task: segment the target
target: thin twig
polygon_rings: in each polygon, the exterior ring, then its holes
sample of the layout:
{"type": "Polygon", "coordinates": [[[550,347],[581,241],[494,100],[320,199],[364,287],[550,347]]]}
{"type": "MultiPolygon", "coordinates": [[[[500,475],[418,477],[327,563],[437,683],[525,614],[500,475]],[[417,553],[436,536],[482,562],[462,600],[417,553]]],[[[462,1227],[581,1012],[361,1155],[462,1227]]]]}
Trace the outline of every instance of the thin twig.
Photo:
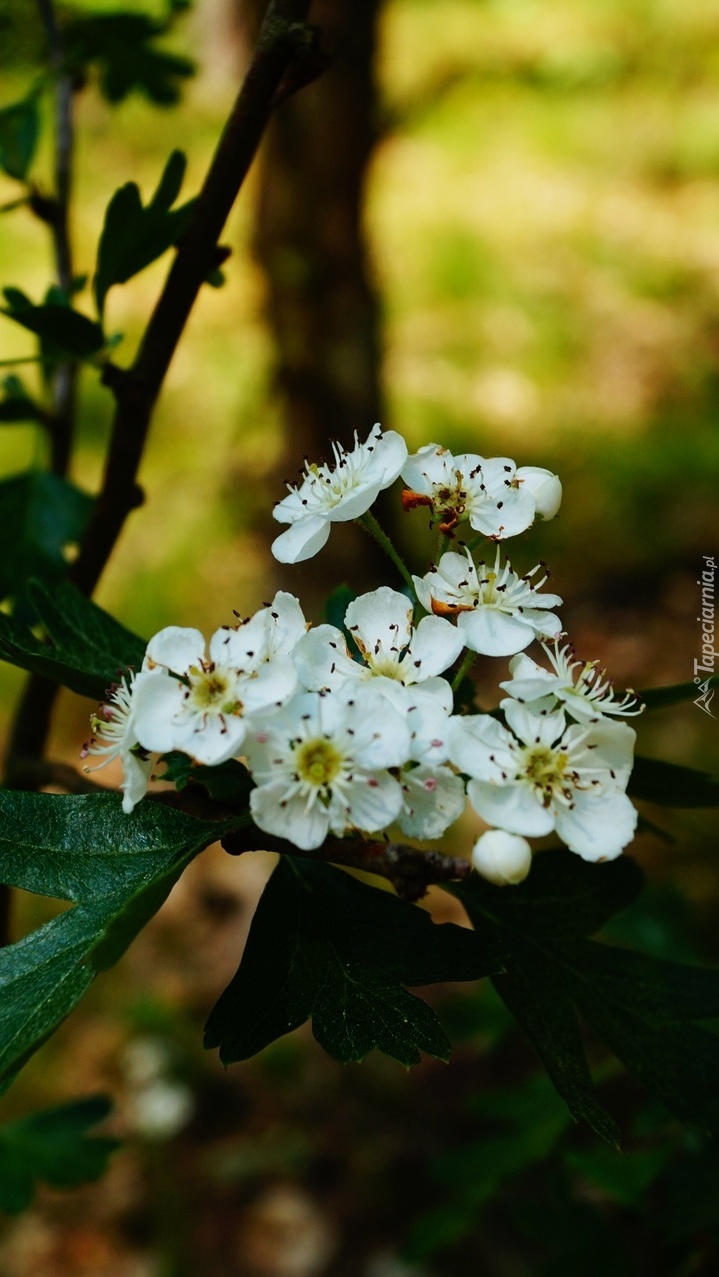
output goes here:
{"type": "Polygon", "coordinates": [[[84,593],[91,594],[108,560],[129,512],[138,505],[137,475],[154,407],[173,355],[196,298],[213,265],[219,237],[252,162],[278,94],[291,69],[314,55],[315,33],[306,23],[311,0],[271,0],[250,66],[215,153],[190,224],[180,244],[162,292],[151,317],[132,368],[121,374],[114,368],[106,379],[116,398],[116,408],[102,488],[70,577],[84,593]]]}
{"type": "Polygon", "coordinates": [[[467,878],[471,870],[470,862],[435,851],[422,851],[403,844],[373,840],[328,838],[322,846],[314,850],[301,850],[285,840],[260,832],[253,826],[224,836],[221,841],[225,850],[234,855],[254,850],[262,850],[313,859],[357,869],[383,877],[390,881],[401,898],[414,902],[422,898],[432,884],[467,878]]]}

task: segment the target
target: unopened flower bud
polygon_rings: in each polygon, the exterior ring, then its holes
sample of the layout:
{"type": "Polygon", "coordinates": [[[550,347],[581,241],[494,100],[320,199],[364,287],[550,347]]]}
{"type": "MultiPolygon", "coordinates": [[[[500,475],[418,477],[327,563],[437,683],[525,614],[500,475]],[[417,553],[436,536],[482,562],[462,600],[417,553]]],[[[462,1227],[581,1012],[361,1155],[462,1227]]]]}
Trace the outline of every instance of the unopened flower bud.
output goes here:
{"type": "Polygon", "coordinates": [[[531,867],[532,855],[530,846],[525,838],[497,829],[491,829],[481,835],[474,847],[472,855],[473,866],[481,876],[496,885],[500,886],[517,884],[526,878],[531,867]]]}
{"type": "Polygon", "coordinates": [[[530,492],[535,499],[537,515],[544,520],[550,520],[556,515],[560,507],[562,498],[562,484],[557,475],[546,469],[538,467],[529,466],[517,468],[516,478],[526,490],[530,492]]]}

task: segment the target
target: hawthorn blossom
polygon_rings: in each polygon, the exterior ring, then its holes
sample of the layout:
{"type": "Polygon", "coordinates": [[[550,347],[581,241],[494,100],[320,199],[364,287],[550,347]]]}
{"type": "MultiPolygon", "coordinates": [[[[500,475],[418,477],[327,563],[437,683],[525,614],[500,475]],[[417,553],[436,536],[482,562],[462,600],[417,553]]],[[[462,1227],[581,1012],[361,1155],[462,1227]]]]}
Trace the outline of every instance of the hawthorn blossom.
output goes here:
{"type": "Polygon", "coordinates": [[[381,491],[389,486],[398,477],[407,456],[406,444],[398,433],[391,431],[383,433],[379,424],[375,424],[365,442],[361,445],[355,433],[355,447],[348,452],[338,443],[333,443],[334,465],[306,463],[304,477],[298,487],[288,485],[289,495],[274,505],[273,516],[278,522],[291,524],[290,528],[278,536],[272,544],[272,554],[282,563],[297,563],[312,557],[322,549],[329,537],[331,523],[350,521],[367,512],[381,491]]]}
{"type": "Polygon", "coordinates": [[[400,783],[387,769],[401,767],[408,760],[410,740],[405,720],[381,695],[366,687],[356,700],[339,693],[299,692],[263,725],[250,731],[245,746],[247,765],[258,787],[250,794],[250,811],[255,824],[266,832],[284,838],[305,851],[320,846],[329,833],[341,836],[352,829],[373,834],[389,826],[399,815],[404,802],[400,783]]]}
{"type": "Polygon", "coordinates": [[[472,853],[472,865],[480,875],[490,882],[498,886],[515,885],[524,880],[530,871],[532,862],[532,854],[530,845],[523,837],[497,829],[491,829],[482,834],[475,844],[472,853]]]}
{"type": "Polygon", "coordinates": [[[431,766],[422,764],[403,768],[399,776],[403,797],[403,807],[397,822],[404,836],[425,840],[432,840],[442,837],[448,828],[462,815],[466,805],[466,799],[463,781],[448,766],[431,766]]]}
{"type": "Polygon", "coordinates": [[[299,624],[296,601],[290,595],[277,596],[272,604],[238,627],[223,627],[212,636],[207,655],[205,638],[198,629],[169,626],[150,639],[146,652],[145,669],[135,697],[135,731],[144,749],[162,754],[177,748],[209,766],[221,763],[241,752],[250,715],[272,711],[287,700],[298,684],[295,669],[286,649],[295,645],[299,624]]]}
{"type": "Polygon", "coordinates": [[[600,670],[598,661],[585,662],[574,659],[574,650],[569,643],[560,648],[557,639],[552,647],[541,644],[552,668],[550,672],[524,654],[516,655],[509,665],[512,678],[499,684],[509,695],[524,704],[542,701],[539,707],[554,708],[557,701],[575,719],[581,722],[591,721],[599,716],[632,716],[643,712],[643,704],[630,688],[617,699],[604,669],[600,670]]]}
{"type": "Polygon", "coordinates": [[[561,503],[561,483],[551,472],[534,467],[516,468],[515,462],[505,457],[487,459],[475,454],[453,454],[439,445],[429,444],[407,459],[401,473],[405,488],[402,499],[405,510],[426,505],[443,533],[450,535],[461,520],[467,519],[474,530],[492,539],[498,540],[519,534],[531,525],[537,514],[544,518],[552,518],[561,503]]]}
{"type": "Polygon", "coordinates": [[[122,808],[127,815],[146,794],[153,764],[148,752],[139,744],[134,725],[134,694],[137,681],[134,672],[127,672],[118,683],[108,689],[107,700],[91,718],[92,735],[81,751],[81,757],[104,756],[104,761],[93,766],[84,768],[86,772],[93,772],[103,768],[118,757],[122,765],[123,779],[120,787],[123,793],[122,808]]]}
{"type": "Polygon", "coordinates": [[[602,721],[568,725],[563,710],[536,714],[508,697],[501,705],[508,726],[485,714],[454,719],[450,728],[449,759],[471,778],[466,789],[472,806],[485,821],[507,832],[537,837],[555,830],[571,850],[591,862],[616,858],[633,836],[638,815],[624,791],[632,768],[635,733],[627,724],[602,721]]]}
{"type": "Polygon", "coordinates": [[[439,697],[449,714],[452,707],[451,687],[440,675],[457,659],[464,645],[461,636],[450,622],[435,616],[424,617],[416,628],[412,627],[413,604],[397,590],[385,586],[356,598],[347,608],[345,620],[362,661],[352,659],[342,631],[330,625],[321,625],[309,631],[297,644],[294,657],[299,679],[310,690],[336,690],[345,684],[358,684],[371,681],[375,688],[382,691],[399,707],[410,704],[416,689],[439,697]]]}
{"type": "Polygon", "coordinates": [[[551,637],[561,632],[561,623],[558,617],[547,609],[560,605],[562,600],[558,595],[538,593],[547,579],[547,574],[535,583],[533,579],[543,565],[538,565],[521,578],[514,572],[507,558],[501,566],[499,546],[491,569],[484,561],[475,564],[467,547],[463,553],[446,552],[424,577],[413,577],[418,599],[425,609],[441,617],[456,617],[458,630],[466,647],[483,655],[498,656],[512,655],[527,647],[535,637],[551,637]]]}

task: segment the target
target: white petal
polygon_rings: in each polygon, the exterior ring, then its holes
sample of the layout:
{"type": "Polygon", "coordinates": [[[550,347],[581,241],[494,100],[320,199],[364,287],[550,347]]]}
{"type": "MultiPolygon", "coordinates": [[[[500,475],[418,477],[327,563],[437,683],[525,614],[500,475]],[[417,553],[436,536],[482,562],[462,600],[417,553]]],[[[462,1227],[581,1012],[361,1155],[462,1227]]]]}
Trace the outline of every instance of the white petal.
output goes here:
{"type": "Polygon", "coordinates": [[[457,625],[467,647],[481,654],[491,656],[505,656],[513,654],[528,646],[535,637],[533,629],[523,618],[510,616],[491,607],[479,605],[473,612],[463,612],[458,616],[457,625]]]}
{"type": "Polygon", "coordinates": [[[333,522],[344,522],[353,520],[359,517],[368,510],[375,501],[383,485],[379,479],[372,482],[366,481],[359,483],[344,496],[339,503],[328,510],[327,517],[333,522]]]}
{"type": "Polygon", "coordinates": [[[297,521],[272,542],[272,553],[277,560],[284,563],[293,564],[309,559],[321,550],[328,540],[330,529],[327,519],[318,515],[311,515],[297,521]]]}
{"type": "Polygon", "coordinates": [[[522,614],[523,618],[532,629],[537,637],[544,638],[556,638],[563,630],[561,619],[551,612],[544,612],[537,606],[540,602],[549,606],[555,606],[563,601],[556,596],[535,596],[535,608],[524,608],[522,614]]]}
{"type": "Polygon", "coordinates": [[[505,727],[494,718],[485,714],[452,717],[448,733],[448,753],[450,761],[464,773],[480,780],[500,780],[502,771],[513,767],[510,749],[512,739],[505,727]]]}
{"type": "Polygon", "coordinates": [[[486,822],[513,833],[531,836],[539,836],[549,833],[554,827],[554,816],[551,810],[544,808],[535,796],[533,788],[522,782],[511,782],[504,785],[495,785],[478,780],[471,780],[467,787],[467,793],[473,807],[486,822]]]}
{"type": "Polygon", "coordinates": [[[535,515],[535,503],[530,494],[514,488],[507,488],[494,500],[483,500],[470,506],[469,522],[472,527],[483,534],[498,539],[503,539],[520,534],[530,527],[535,515]]]}
{"type": "Polygon", "coordinates": [[[297,677],[294,665],[289,657],[279,657],[274,661],[263,662],[252,676],[238,679],[238,694],[246,712],[250,714],[255,714],[264,709],[281,704],[289,699],[297,688],[297,677]]]}
{"type": "Polygon", "coordinates": [[[175,719],[184,707],[186,689],[179,681],[165,672],[164,667],[143,674],[142,681],[136,680],[133,699],[133,727],[138,741],[143,748],[151,752],[165,753],[176,747],[174,743],[175,719]]]}
{"type": "Polygon", "coordinates": [[[373,464],[380,472],[381,489],[388,487],[397,479],[407,460],[408,452],[406,444],[401,435],[393,431],[388,431],[381,434],[376,445],[373,460],[373,464]]]}
{"type": "Polygon", "coordinates": [[[448,710],[438,698],[424,693],[424,684],[421,689],[412,689],[415,693],[412,699],[412,704],[407,714],[407,721],[411,735],[411,757],[415,761],[437,765],[446,761],[448,757],[450,725],[451,721],[448,710]]]}
{"type": "Polygon", "coordinates": [[[568,747],[576,740],[583,740],[580,757],[573,751],[571,763],[605,769],[613,774],[611,778],[619,788],[625,788],[632,769],[636,732],[626,723],[602,720],[591,725],[588,735],[586,726],[573,725],[568,728],[565,737],[568,747]]]}
{"type": "Polygon", "coordinates": [[[556,812],[556,830],[570,850],[580,855],[584,859],[592,862],[615,859],[633,837],[636,828],[638,813],[627,796],[619,790],[598,790],[594,792],[577,792],[574,806],[570,809],[563,806],[556,812]]]}
{"type": "Polygon", "coordinates": [[[226,761],[241,752],[246,733],[246,720],[242,717],[231,715],[210,715],[186,714],[176,721],[173,734],[174,748],[189,754],[201,764],[213,766],[226,761]]]}
{"type": "Polygon", "coordinates": [[[452,454],[437,444],[424,445],[417,453],[408,456],[401,470],[402,481],[411,490],[424,495],[431,495],[436,484],[441,484],[446,480],[447,470],[453,460],[452,454]]]}
{"type": "Polygon", "coordinates": [[[410,733],[406,718],[399,713],[381,693],[370,694],[366,684],[358,688],[354,716],[348,720],[354,733],[354,755],[359,766],[368,770],[402,766],[409,760],[411,747],[410,733]]]}
{"type": "Polygon", "coordinates": [[[551,520],[557,513],[560,507],[562,498],[562,485],[557,475],[545,468],[528,466],[519,468],[516,473],[516,478],[531,494],[535,500],[537,513],[542,520],[551,520]]]}
{"type": "Polygon", "coordinates": [[[407,645],[410,639],[413,604],[402,594],[384,585],[376,590],[359,596],[350,603],[345,614],[345,623],[363,652],[374,654],[377,643],[388,655],[393,648],[398,661],[400,653],[407,645]]]}
{"type": "Polygon", "coordinates": [[[401,782],[404,793],[404,807],[398,823],[401,830],[407,837],[432,840],[442,837],[448,828],[464,812],[466,801],[463,781],[446,767],[420,766],[402,773],[401,782]]]}
{"type": "Polygon", "coordinates": [[[287,799],[287,782],[281,778],[262,785],[250,793],[250,811],[255,824],[263,831],[285,839],[302,850],[314,849],[323,843],[329,830],[329,813],[321,803],[316,802],[309,808],[305,799],[298,796],[287,799]]]}
{"type": "Polygon", "coordinates": [[[152,759],[145,760],[129,750],[122,752],[123,781],[120,787],[123,793],[122,809],[128,815],[146,794],[153,765],[152,759]]]}
{"type": "Polygon", "coordinates": [[[362,682],[366,676],[366,668],[350,658],[344,636],[340,630],[333,626],[325,624],[313,628],[299,640],[293,653],[294,662],[300,684],[309,690],[338,689],[347,681],[362,682]]]}
{"type": "Polygon", "coordinates": [[[521,742],[528,744],[536,743],[550,746],[559,741],[566,727],[566,719],[561,707],[549,714],[537,714],[533,712],[533,707],[527,706],[511,699],[507,699],[499,703],[508,725],[521,742]]]}
{"type": "Polygon", "coordinates": [[[454,625],[439,616],[427,616],[422,619],[417,626],[403,664],[410,663],[416,672],[413,681],[418,682],[443,673],[459,657],[464,645],[462,636],[454,625]]]}
{"type": "Polygon", "coordinates": [[[163,666],[183,675],[193,665],[199,664],[205,658],[206,644],[204,636],[198,629],[172,626],[163,629],[150,640],[147,647],[145,659],[145,667],[152,663],[163,666]]]}
{"type": "Polygon", "coordinates": [[[513,885],[523,881],[527,876],[531,867],[532,855],[530,845],[523,837],[497,829],[491,829],[481,835],[474,847],[472,855],[473,866],[481,876],[498,886],[513,885]]]}
{"type": "Polygon", "coordinates": [[[330,824],[333,832],[341,835],[348,829],[353,828],[368,833],[379,832],[395,821],[402,807],[402,792],[399,784],[387,771],[377,771],[370,774],[358,774],[353,782],[343,787],[342,799],[333,797],[330,808],[330,824]]]}

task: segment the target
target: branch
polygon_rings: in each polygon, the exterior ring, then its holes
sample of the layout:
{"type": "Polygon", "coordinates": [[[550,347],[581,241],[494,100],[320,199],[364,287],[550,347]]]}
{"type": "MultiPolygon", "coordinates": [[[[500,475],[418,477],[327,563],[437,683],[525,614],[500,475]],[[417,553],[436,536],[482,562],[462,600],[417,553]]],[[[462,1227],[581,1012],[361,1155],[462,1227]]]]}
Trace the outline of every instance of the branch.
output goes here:
{"type": "Polygon", "coordinates": [[[196,298],[214,262],[219,237],[252,162],[267,123],[289,77],[303,64],[319,65],[316,55],[316,32],[305,23],[311,0],[271,0],[247,74],[215,153],[190,224],[180,244],[162,292],[147,327],[135,361],[125,373],[109,368],[105,380],[116,397],[116,408],[102,488],[70,577],[83,592],[91,594],[108,560],[128,514],[142,500],[137,484],[137,475],[154,407],[172,358],[196,298]]]}
{"type": "MultiPolygon", "coordinates": [[[[58,284],[70,299],[72,291],[73,277],[73,262],[69,226],[74,142],[73,109],[74,83],[70,74],[64,70],[64,47],[52,0],[37,0],[49,48],[50,62],[55,78],[55,147],[54,164],[55,190],[52,198],[44,200],[42,219],[51,229],[58,284]]],[[[51,467],[54,473],[64,476],[68,471],[71,458],[75,419],[77,363],[65,362],[58,366],[53,379],[53,404],[51,420],[51,467]]]]}
{"type": "Polygon", "coordinates": [[[466,878],[471,870],[470,862],[435,851],[422,851],[403,844],[373,840],[328,838],[320,848],[308,851],[299,849],[285,840],[260,832],[254,826],[227,834],[222,839],[222,845],[229,854],[238,855],[247,851],[262,850],[319,860],[365,871],[389,879],[400,897],[414,903],[425,895],[430,885],[447,881],[466,878]]]}

